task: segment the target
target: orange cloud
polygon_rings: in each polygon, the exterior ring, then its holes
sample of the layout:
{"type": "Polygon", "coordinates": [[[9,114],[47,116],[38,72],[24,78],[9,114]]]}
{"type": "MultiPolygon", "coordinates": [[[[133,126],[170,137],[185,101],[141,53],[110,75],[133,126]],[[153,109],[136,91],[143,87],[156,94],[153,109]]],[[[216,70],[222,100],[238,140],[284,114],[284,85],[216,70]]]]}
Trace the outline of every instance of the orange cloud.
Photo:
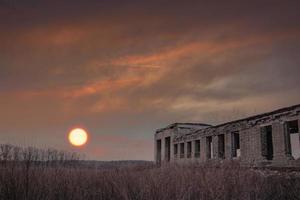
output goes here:
{"type": "Polygon", "coordinates": [[[183,57],[194,57],[195,55],[204,56],[208,56],[230,50],[247,46],[256,45],[265,45],[275,41],[279,42],[279,41],[287,39],[292,39],[296,37],[300,34],[300,29],[291,29],[293,30],[288,30],[277,32],[261,35],[256,35],[251,37],[243,38],[239,37],[227,40],[221,41],[216,41],[213,39],[209,39],[203,42],[200,37],[198,40],[176,45],[162,49],[158,50],[158,52],[152,54],[140,55],[131,55],[119,58],[112,61],[111,64],[116,65],[141,66],[139,67],[166,67],[170,63],[175,62],[183,57]]]}

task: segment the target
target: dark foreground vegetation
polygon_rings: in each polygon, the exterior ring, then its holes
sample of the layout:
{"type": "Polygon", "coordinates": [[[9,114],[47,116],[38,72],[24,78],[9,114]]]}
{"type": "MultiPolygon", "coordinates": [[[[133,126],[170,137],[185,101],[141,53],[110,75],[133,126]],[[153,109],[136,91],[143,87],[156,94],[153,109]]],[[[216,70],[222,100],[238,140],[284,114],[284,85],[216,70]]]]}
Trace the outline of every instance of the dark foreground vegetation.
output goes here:
{"type": "Polygon", "coordinates": [[[287,173],[264,170],[256,170],[242,167],[236,163],[193,165],[178,166],[177,165],[157,167],[152,164],[142,162],[137,165],[107,168],[95,167],[89,167],[81,161],[79,156],[75,154],[57,151],[52,149],[44,150],[33,148],[20,148],[9,145],[0,145],[1,164],[0,175],[0,200],[7,200],[87,200],[91,199],[108,200],[145,200],[149,199],[158,200],[162,199],[167,200],[187,199],[204,200],[228,200],[232,199],[247,200],[280,200],[284,199],[289,200],[300,199],[300,177],[295,173],[287,173]]]}

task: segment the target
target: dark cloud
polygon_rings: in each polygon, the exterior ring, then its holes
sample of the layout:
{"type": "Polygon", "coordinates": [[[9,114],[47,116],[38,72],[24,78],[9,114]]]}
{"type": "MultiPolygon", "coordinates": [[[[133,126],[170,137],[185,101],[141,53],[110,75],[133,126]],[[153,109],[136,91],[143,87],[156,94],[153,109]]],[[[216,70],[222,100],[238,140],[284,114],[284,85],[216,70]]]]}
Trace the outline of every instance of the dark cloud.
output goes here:
{"type": "Polygon", "coordinates": [[[188,1],[93,1],[15,1],[1,0],[0,5],[0,110],[2,111],[0,128],[2,141],[19,142],[26,140],[28,144],[47,145],[60,148],[70,148],[65,141],[65,135],[68,129],[75,125],[82,125],[90,130],[93,140],[84,150],[91,158],[104,159],[152,159],[152,141],[154,129],[175,121],[199,121],[211,123],[217,123],[293,104],[299,103],[299,84],[300,18],[299,14],[300,4],[296,1],[223,1],[188,1]]]}

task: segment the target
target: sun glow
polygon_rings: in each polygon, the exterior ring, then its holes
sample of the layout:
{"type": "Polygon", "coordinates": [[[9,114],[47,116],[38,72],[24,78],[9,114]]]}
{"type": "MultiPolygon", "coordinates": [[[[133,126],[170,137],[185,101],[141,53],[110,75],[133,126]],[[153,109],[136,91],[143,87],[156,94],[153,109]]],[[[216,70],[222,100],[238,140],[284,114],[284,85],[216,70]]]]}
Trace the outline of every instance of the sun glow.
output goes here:
{"type": "Polygon", "coordinates": [[[86,144],[88,137],[88,136],[87,132],[83,129],[79,128],[74,128],[76,129],[72,129],[69,134],[68,137],[70,143],[75,146],[81,146],[85,144],[86,144]]]}

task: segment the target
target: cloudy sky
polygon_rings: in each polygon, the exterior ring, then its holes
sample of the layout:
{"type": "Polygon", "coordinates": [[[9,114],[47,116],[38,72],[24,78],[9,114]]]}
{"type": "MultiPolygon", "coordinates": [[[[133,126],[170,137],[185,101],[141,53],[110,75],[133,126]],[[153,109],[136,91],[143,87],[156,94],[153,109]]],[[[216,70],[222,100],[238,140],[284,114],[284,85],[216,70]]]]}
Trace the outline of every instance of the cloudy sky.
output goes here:
{"type": "Polygon", "coordinates": [[[84,153],[89,159],[106,160],[131,159],[153,160],[153,135],[155,130],[174,122],[199,122],[215,124],[291,105],[300,103],[300,2],[296,0],[244,1],[160,1],[70,0],[0,0],[0,142],[43,147],[51,147],[84,153]],[[78,149],[71,147],[66,138],[69,130],[76,126],[85,127],[90,132],[90,139],[87,145],[78,149]]]}

